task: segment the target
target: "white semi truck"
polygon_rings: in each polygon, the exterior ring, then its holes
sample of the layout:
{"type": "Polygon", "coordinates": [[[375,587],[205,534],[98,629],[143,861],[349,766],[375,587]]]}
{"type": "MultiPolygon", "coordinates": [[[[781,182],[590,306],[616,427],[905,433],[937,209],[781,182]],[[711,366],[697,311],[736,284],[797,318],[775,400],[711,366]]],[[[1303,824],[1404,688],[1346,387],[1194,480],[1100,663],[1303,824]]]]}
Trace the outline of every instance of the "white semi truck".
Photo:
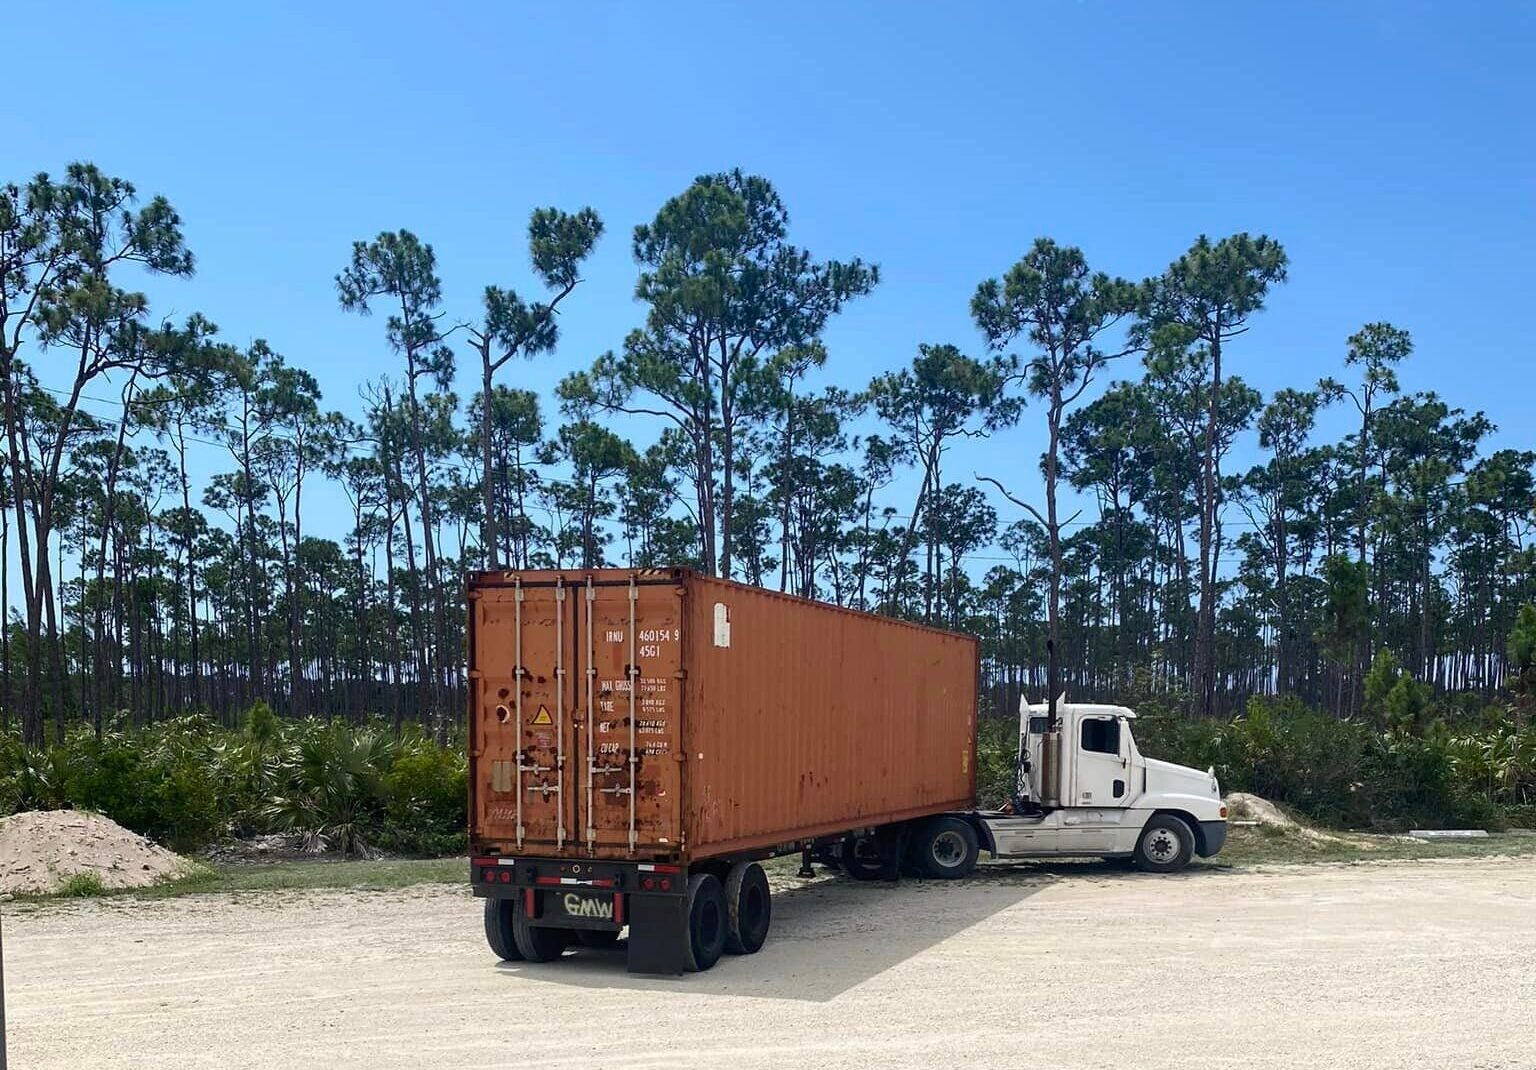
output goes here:
{"type": "Polygon", "coordinates": [[[916,834],[897,845],[886,830],[867,830],[844,838],[834,860],[853,877],[867,879],[895,876],[898,855],[903,869],[929,877],[955,879],[971,873],[982,849],[996,859],[1075,857],[1128,858],[1147,872],[1170,873],[1183,868],[1195,856],[1214,856],[1225,844],[1227,811],[1214,770],[1201,770],[1142,756],[1130,727],[1137,714],[1123,706],[1056,702],[1054,726],[1049,705],[1020,703],[1018,793],[1008,810],[955,812],[925,822],[916,834]]]}

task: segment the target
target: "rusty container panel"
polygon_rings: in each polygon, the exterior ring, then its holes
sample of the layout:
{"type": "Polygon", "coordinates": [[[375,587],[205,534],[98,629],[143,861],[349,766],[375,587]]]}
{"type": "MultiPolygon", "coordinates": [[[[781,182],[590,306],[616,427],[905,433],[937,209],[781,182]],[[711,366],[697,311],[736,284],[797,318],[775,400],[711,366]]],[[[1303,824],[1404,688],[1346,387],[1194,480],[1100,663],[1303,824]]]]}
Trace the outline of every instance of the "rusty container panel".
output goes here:
{"type": "Polygon", "coordinates": [[[694,858],[740,851],[974,805],[978,651],[974,638],[698,576],[690,590],[687,723],[689,852],[694,858]]]}
{"type": "Polygon", "coordinates": [[[471,841],[475,849],[554,857],[684,861],[769,848],[862,826],[971,806],[973,801],[977,655],[975,639],[674,570],[617,570],[493,572],[473,575],[469,585],[471,841]]]}

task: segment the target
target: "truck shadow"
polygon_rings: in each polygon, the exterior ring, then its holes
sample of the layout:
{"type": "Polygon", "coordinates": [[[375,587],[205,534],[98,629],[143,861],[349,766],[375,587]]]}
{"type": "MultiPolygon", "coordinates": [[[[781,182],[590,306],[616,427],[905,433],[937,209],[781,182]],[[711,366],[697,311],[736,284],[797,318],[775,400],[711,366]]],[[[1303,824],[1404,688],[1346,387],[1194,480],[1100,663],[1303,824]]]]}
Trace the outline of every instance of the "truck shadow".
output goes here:
{"type": "Polygon", "coordinates": [[[711,971],[674,978],[627,974],[623,941],[611,950],[572,949],[560,961],[542,964],[502,963],[500,972],[527,979],[586,988],[671,991],[825,1002],[1060,882],[1162,879],[1136,873],[1117,862],[1033,863],[984,864],[970,879],[958,882],[904,880],[894,884],[825,877],[806,882],[775,883],[772,931],[764,948],[754,956],[724,956],[711,971]]]}

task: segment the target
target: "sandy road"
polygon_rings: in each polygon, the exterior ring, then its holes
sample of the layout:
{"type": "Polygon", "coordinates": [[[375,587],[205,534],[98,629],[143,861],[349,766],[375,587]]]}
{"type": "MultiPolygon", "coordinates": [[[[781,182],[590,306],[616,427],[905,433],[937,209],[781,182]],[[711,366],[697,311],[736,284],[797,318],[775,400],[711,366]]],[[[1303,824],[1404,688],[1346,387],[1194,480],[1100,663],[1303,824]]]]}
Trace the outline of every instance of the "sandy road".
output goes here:
{"type": "Polygon", "coordinates": [[[951,886],[908,882],[892,888],[823,880],[777,894],[773,936],[764,951],[676,981],[631,977],[614,953],[584,951],[543,966],[494,964],[482,943],[479,903],[455,888],[425,887],[392,893],[278,893],[47,905],[5,917],[12,1065],[20,1070],[137,1067],[670,1067],[1106,1067],[1536,1067],[1536,859],[1201,871],[1164,879],[1096,867],[1003,869],[951,886]]]}

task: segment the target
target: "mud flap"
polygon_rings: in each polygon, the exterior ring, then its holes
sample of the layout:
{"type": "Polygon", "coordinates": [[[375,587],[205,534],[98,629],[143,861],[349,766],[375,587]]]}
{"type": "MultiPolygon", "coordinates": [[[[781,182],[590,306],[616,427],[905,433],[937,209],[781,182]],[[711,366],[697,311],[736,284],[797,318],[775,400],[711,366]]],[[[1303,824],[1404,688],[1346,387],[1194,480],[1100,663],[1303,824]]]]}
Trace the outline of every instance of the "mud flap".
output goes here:
{"type": "Polygon", "coordinates": [[[688,897],[684,895],[637,895],[630,899],[627,970],[632,973],[677,975],[686,972],[689,957],[688,897]]]}

